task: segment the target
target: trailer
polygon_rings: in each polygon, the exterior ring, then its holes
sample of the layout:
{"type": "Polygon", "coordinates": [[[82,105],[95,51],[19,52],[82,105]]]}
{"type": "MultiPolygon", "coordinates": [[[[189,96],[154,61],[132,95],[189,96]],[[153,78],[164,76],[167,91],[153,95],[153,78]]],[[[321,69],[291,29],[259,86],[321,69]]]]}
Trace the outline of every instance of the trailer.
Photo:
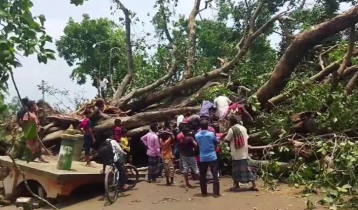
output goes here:
{"type": "MultiPolygon", "coordinates": [[[[101,173],[102,165],[93,163],[93,167],[88,167],[82,162],[72,161],[72,170],[56,170],[57,162],[56,158],[51,158],[49,163],[31,162],[28,163],[22,160],[16,160],[17,165],[25,172],[27,182],[32,184],[35,183],[37,192],[39,196],[49,198],[56,198],[64,196],[69,196],[75,189],[84,185],[104,183],[104,175],[101,173]]],[[[8,156],[0,156],[0,166],[7,168],[6,176],[3,181],[3,185],[6,197],[13,197],[17,195],[17,191],[22,186],[24,186],[23,178],[20,172],[17,170],[12,161],[8,156]]]]}

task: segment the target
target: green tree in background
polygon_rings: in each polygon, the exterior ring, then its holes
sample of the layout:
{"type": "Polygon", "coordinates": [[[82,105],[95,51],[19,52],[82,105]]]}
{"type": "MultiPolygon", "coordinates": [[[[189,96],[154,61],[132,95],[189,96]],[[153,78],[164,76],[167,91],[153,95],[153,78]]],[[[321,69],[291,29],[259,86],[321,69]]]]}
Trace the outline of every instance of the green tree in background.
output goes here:
{"type": "MultiPolygon", "coordinates": [[[[85,14],[82,21],[78,23],[71,18],[64,30],[64,35],[55,43],[60,56],[66,60],[69,66],[77,66],[72,70],[71,78],[76,80],[78,84],[85,84],[88,75],[94,82],[93,85],[98,88],[98,78],[102,76],[107,77],[114,92],[117,85],[123,78],[126,74],[126,63],[127,59],[125,51],[126,46],[125,41],[125,32],[115,23],[105,18],[96,19],[92,19],[87,15],[85,14]]],[[[138,44],[136,49],[134,52],[134,61],[137,68],[143,67],[149,65],[143,60],[146,56],[141,53],[140,44],[138,44]]]]}

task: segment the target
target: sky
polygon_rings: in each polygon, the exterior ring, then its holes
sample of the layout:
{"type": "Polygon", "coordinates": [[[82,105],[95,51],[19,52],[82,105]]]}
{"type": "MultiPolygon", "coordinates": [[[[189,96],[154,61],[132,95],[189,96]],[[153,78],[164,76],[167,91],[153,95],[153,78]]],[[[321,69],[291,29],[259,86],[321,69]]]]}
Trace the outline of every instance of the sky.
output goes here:
{"type": "MultiPolygon", "coordinates": [[[[83,97],[90,99],[96,95],[96,89],[91,84],[90,80],[84,85],[79,86],[73,81],[69,77],[72,71],[73,67],[69,67],[65,61],[56,55],[56,61],[50,61],[46,64],[39,64],[36,55],[26,57],[18,57],[24,67],[14,69],[14,76],[20,93],[22,97],[26,96],[33,100],[37,100],[42,98],[41,91],[37,88],[43,79],[49,85],[61,90],[69,90],[71,98],[77,93],[83,94],[83,97]]],[[[91,18],[95,18],[106,17],[117,22],[120,12],[111,16],[110,6],[112,5],[110,0],[90,0],[81,6],[75,6],[70,4],[70,0],[32,0],[34,5],[31,12],[35,15],[45,14],[46,20],[45,27],[48,34],[53,37],[54,43],[48,44],[47,47],[56,51],[55,40],[59,39],[63,34],[63,30],[71,16],[76,21],[82,21],[82,14],[89,14],[91,18]]],[[[130,10],[136,12],[140,20],[144,22],[144,26],[138,24],[132,27],[132,32],[138,36],[148,32],[153,34],[154,29],[150,21],[152,16],[156,11],[153,7],[156,0],[123,0],[122,3],[130,10]],[[147,16],[148,12],[151,16],[147,16]]],[[[183,14],[188,17],[194,4],[194,0],[179,0],[178,6],[176,10],[178,15],[183,14]]],[[[211,9],[207,9],[201,13],[203,18],[209,18],[215,16],[215,10],[211,9]]],[[[9,95],[6,100],[9,101],[16,95],[15,89],[9,80],[9,95]]],[[[46,94],[45,99],[51,103],[59,103],[59,98],[46,94]]],[[[277,35],[270,38],[274,46],[279,40],[277,35]]],[[[346,4],[342,10],[349,8],[346,4]]],[[[69,103],[64,99],[60,99],[65,103],[69,103]]]]}
{"type": "MultiPolygon", "coordinates": [[[[90,80],[84,85],[79,86],[73,81],[69,77],[74,67],[69,67],[65,60],[56,55],[56,61],[50,61],[46,64],[39,64],[36,55],[26,57],[18,57],[23,67],[15,69],[14,75],[21,97],[27,96],[32,100],[37,100],[42,98],[42,94],[38,87],[43,79],[49,85],[61,90],[69,90],[72,95],[76,92],[83,93],[85,98],[93,98],[97,93],[95,88],[91,84],[90,80]]],[[[55,41],[63,35],[63,30],[71,16],[76,21],[82,21],[82,14],[89,14],[91,18],[97,18],[106,17],[117,22],[120,13],[111,15],[110,7],[112,4],[110,0],[90,0],[81,6],[75,6],[70,4],[70,0],[33,0],[34,7],[32,9],[33,15],[45,14],[46,20],[45,27],[48,34],[53,38],[54,42],[46,46],[56,51],[55,41]]],[[[144,22],[144,26],[141,24],[134,25],[131,32],[139,36],[143,35],[144,31],[154,34],[154,28],[150,22],[151,18],[147,16],[148,12],[152,16],[156,11],[153,7],[156,0],[123,0],[122,3],[130,10],[136,12],[140,20],[144,22]]],[[[178,0],[177,14],[183,14],[189,16],[191,10],[195,0],[178,0]]],[[[16,96],[15,88],[9,80],[9,95],[6,100],[10,102],[12,97],[16,96]]],[[[58,99],[50,95],[45,95],[45,99],[51,103],[57,103],[58,99]]],[[[203,18],[213,16],[214,10],[207,10],[202,13],[203,18]]]]}

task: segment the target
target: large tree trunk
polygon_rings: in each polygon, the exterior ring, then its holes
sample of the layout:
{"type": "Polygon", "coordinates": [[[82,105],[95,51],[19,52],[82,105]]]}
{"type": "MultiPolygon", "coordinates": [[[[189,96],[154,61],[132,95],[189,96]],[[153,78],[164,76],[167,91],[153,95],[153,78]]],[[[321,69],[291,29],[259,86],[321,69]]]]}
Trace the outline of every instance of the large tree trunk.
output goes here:
{"type": "MultiPolygon", "coordinates": [[[[128,129],[132,129],[147,125],[154,123],[160,122],[173,119],[176,115],[184,114],[188,112],[195,112],[199,111],[200,107],[186,107],[182,108],[166,109],[159,111],[157,111],[145,112],[134,115],[130,117],[119,117],[121,120],[124,128],[128,129]]],[[[114,124],[114,120],[117,118],[111,118],[99,123],[99,125],[95,126],[94,129],[95,132],[99,132],[113,128],[114,124]]]]}
{"type": "Polygon", "coordinates": [[[175,95],[183,91],[189,90],[190,89],[196,86],[203,85],[204,85],[209,81],[214,79],[220,77],[221,73],[230,69],[232,66],[234,62],[229,62],[222,67],[218,69],[214,70],[203,75],[198,76],[188,79],[184,80],[176,85],[167,87],[164,89],[160,91],[155,92],[137,101],[135,101],[131,103],[129,103],[127,109],[132,109],[132,111],[137,112],[151,105],[161,101],[167,98],[167,97],[175,95]]]}
{"type": "Polygon", "coordinates": [[[311,29],[304,32],[298,35],[290,45],[285,53],[281,58],[275,68],[268,82],[265,83],[256,93],[259,102],[264,106],[268,100],[274,96],[279,94],[281,90],[285,87],[292,73],[305,54],[316,45],[326,38],[331,36],[354,25],[358,22],[358,6],[355,6],[354,8],[330,20],[315,26],[311,29]]]}

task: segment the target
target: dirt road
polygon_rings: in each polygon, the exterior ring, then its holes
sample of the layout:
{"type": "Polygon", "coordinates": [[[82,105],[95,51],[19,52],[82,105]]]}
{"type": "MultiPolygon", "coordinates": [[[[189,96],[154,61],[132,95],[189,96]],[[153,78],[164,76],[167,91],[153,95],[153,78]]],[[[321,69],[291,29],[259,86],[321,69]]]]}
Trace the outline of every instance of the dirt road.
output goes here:
{"type": "MultiPolygon", "coordinates": [[[[197,182],[194,189],[187,190],[183,187],[182,177],[176,177],[177,185],[168,187],[164,185],[164,182],[157,184],[142,182],[132,191],[127,193],[118,199],[116,203],[112,205],[106,206],[102,196],[91,199],[81,203],[66,207],[65,210],[90,210],[104,209],[108,210],[117,209],[144,210],[172,210],[215,210],[219,209],[232,210],[251,210],[255,209],[260,210],[276,210],[280,209],[293,210],[302,210],[306,208],[306,204],[307,198],[303,198],[298,194],[293,193],[288,188],[283,186],[281,191],[273,193],[263,190],[259,192],[244,192],[236,193],[226,192],[231,185],[231,180],[226,178],[221,180],[221,193],[222,195],[219,199],[212,196],[202,197],[200,193],[200,189],[197,182]]],[[[208,192],[212,192],[212,185],[209,185],[208,192]]]]}
{"type": "MultiPolygon", "coordinates": [[[[226,178],[220,179],[221,197],[215,198],[209,194],[209,197],[201,197],[200,190],[198,183],[195,184],[196,188],[187,190],[183,186],[182,178],[178,175],[176,178],[177,185],[168,187],[164,185],[164,181],[158,184],[144,182],[140,182],[135,189],[119,197],[116,203],[112,205],[108,205],[104,200],[103,196],[91,196],[85,200],[79,201],[75,204],[59,207],[65,210],[97,210],[101,209],[110,210],[119,209],[142,210],[172,210],[216,210],[220,209],[229,210],[279,210],[302,210],[306,209],[306,204],[307,198],[302,198],[299,193],[294,193],[295,189],[289,189],[285,186],[280,187],[281,190],[273,192],[262,190],[259,192],[244,192],[236,193],[226,192],[231,185],[231,179],[226,178]]],[[[7,207],[3,210],[14,210],[14,207],[7,207]]],[[[212,185],[209,185],[208,192],[212,192],[212,185]]],[[[82,197],[76,194],[72,197],[82,197]]],[[[324,208],[318,207],[319,210],[324,208]]]]}

